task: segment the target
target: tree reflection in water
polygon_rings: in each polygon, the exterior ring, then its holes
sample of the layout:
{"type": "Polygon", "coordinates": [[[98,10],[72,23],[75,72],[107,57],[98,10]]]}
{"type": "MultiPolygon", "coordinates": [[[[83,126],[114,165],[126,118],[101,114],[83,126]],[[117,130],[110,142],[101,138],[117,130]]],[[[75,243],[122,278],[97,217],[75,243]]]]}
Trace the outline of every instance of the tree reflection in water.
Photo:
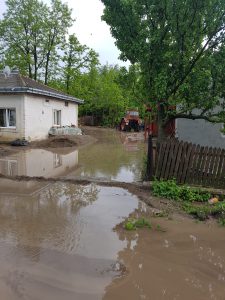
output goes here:
{"type": "Polygon", "coordinates": [[[88,205],[90,205],[97,199],[98,191],[97,186],[93,184],[85,186],[65,183],[56,183],[43,186],[41,190],[30,195],[11,193],[0,194],[0,240],[15,243],[17,248],[21,249],[28,256],[34,261],[38,261],[41,251],[46,247],[60,249],[66,252],[70,252],[74,251],[78,242],[82,229],[82,224],[79,223],[79,210],[88,205]]]}

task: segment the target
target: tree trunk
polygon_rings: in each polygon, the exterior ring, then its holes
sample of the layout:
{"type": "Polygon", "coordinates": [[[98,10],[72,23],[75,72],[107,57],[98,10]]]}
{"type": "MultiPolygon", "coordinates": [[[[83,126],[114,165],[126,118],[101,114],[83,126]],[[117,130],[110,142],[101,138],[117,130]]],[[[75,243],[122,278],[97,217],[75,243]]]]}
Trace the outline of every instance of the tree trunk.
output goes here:
{"type": "Polygon", "coordinates": [[[167,138],[164,125],[165,123],[165,108],[163,104],[161,102],[158,106],[158,125],[157,123],[158,127],[158,135],[157,142],[159,143],[163,142],[167,138]]]}
{"type": "Polygon", "coordinates": [[[50,56],[50,52],[48,52],[46,58],[45,73],[45,85],[49,84],[48,83],[48,79],[49,65],[50,56]]]}

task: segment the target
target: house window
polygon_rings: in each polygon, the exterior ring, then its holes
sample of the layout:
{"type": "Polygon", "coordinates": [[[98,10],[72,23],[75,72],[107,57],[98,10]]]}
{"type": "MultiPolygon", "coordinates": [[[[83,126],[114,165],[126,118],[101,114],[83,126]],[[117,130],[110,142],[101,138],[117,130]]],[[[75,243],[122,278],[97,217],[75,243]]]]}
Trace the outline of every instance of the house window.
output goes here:
{"type": "Polygon", "coordinates": [[[61,110],[54,110],[53,113],[53,124],[56,125],[61,126],[61,110]]]}
{"type": "Polygon", "coordinates": [[[0,108],[0,127],[16,127],[16,109],[14,108],[0,108]]]}
{"type": "Polygon", "coordinates": [[[67,101],[65,101],[65,106],[68,107],[69,106],[69,102],[67,101]]]}

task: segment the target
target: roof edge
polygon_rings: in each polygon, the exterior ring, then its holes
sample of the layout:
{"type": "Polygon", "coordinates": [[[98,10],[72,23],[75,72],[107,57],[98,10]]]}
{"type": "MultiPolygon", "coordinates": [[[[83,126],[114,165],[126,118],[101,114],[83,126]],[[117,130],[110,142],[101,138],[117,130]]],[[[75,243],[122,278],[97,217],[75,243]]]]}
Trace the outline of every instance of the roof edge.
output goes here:
{"type": "Polygon", "coordinates": [[[68,95],[59,94],[52,92],[42,90],[33,88],[25,87],[17,87],[13,88],[0,88],[0,93],[27,93],[39,95],[48,96],[53,98],[62,99],[68,101],[74,102],[80,104],[84,103],[84,100],[79,99],[68,95]]]}

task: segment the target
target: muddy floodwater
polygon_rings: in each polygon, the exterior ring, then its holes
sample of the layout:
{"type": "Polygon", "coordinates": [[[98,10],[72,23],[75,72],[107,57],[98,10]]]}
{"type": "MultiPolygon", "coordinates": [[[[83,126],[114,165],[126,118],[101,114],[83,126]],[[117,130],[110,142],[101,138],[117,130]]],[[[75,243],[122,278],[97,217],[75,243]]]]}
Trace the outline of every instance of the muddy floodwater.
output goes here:
{"type": "MultiPolygon", "coordinates": [[[[132,182],[141,180],[141,169],[146,146],[141,133],[122,134],[111,129],[93,132],[98,138],[97,143],[77,149],[25,149],[6,157],[0,158],[0,174],[13,177],[12,179],[0,178],[0,300],[96,300],[144,299],[157,300],[165,299],[196,300],[225,300],[225,229],[212,221],[202,223],[177,213],[162,217],[157,217],[154,208],[146,205],[136,196],[124,189],[115,187],[102,187],[100,181],[122,181],[127,182],[126,186],[135,186],[132,182]],[[132,231],[125,231],[124,224],[128,218],[139,218],[144,216],[151,224],[151,228],[142,228],[132,231]],[[98,184],[79,185],[63,180],[75,178],[99,179],[98,184]],[[57,180],[31,180],[23,181],[13,180],[16,175],[25,175],[31,177],[55,178],[57,180]]],[[[151,200],[150,192],[146,190],[147,196],[151,200]]]]}
{"type": "Polygon", "coordinates": [[[91,179],[95,179],[111,181],[113,180],[117,181],[130,182],[141,180],[141,172],[143,163],[143,159],[146,151],[146,144],[144,140],[143,132],[126,134],[111,130],[105,130],[98,132],[94,132],[99,141],[79,149],[70,148],[58,149],[25,149],[11,155],[0,158],[0,173],[7,176],[19,176],[23,175],[33,177],[44,177],[48,178],[55,177],[59,177],[91,179]]]}
{"type": "Polygon", "coordinates": [[[0,289],[1,299],[7,300],[20,299],[72,299],[102,299],[106,288],[115,276],[120,276],[125,270],[125,266],[118,260],[117,253],[126,247],[126,242],[119,239],[113,228],[135,209],[138,207],[138,199],[125,190],[117,188],[106,188],[93,185],[83,186],[61,183],[50,184],[34,182],[15,182],[3,179],[0,184],[1,188],[0,197],[0,289]]]}

